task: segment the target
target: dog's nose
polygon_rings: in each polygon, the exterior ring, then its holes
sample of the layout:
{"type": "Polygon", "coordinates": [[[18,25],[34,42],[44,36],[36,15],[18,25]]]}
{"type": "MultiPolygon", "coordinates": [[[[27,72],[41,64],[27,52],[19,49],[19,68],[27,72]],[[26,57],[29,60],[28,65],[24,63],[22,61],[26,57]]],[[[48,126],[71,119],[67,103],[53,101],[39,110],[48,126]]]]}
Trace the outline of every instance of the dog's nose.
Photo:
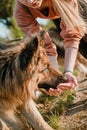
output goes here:
{"type": "Polygon", "coordinates": [[[60,83],[66,83],[67,82],[67,78],[63,76],[59,76],[57,80],[58,82],[57,81],[58,85],[60,83]]]}
{"type": "Polygon", "coordinates": [[[64,75],[62,79],[63,80],[62,84],[63,83],[67,82],[67,79],[64,75]]]}
{"type": "Polygon", "coordinates": [[[61,83],[66,83],[67,81],[67,80],[64,76],[60,75],[59,77],[59,74],[56,78],[56,79],[53,80],[55,81],[51,80],[52,81],[48,82],[44,83],[46,82],[38,84],[38,87],[41,89],[42,88],[48,91],[50,88],[57,89],[57,86],[61,83]]]}

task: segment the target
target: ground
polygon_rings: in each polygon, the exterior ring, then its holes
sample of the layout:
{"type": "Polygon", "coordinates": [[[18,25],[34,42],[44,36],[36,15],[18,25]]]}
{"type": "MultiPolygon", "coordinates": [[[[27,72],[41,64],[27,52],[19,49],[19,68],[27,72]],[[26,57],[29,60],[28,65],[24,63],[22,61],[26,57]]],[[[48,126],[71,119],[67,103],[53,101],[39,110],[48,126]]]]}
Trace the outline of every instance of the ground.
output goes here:
{"type": "MultiPolygon", "coordinates": [[[[64,114],[64,115],[61,116],[59,121],[60,127],[61,125],[61,130],[87,130],[87,81],[83,81],[85,82],[80,83],[78,88],[77,89],[76,95],[74,99],[74,101],[72,105],[68,106],[64,114]]],[[[80,73],[79,75],[79,79],[82,80],[86,77],[84,75],[80,73]]]]}

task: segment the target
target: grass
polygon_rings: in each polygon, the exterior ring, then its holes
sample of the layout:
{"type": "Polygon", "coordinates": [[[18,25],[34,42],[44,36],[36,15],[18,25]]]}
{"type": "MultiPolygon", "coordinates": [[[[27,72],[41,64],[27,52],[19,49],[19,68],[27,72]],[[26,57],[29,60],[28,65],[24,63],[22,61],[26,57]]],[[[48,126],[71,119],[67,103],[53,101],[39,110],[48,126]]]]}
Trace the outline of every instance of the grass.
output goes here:
{"type": "Polygon", "coordinates": [[[57,114],[50,114],[52,115],[48,116],[49,121],[49,125],[53,128],[55,129],[59,128],[58,122],[58,118],[59,119],[57,114]]]}
{"type": "Polygon", "coordinates": [[[68,90],[64,92],[60,95],[56,97],[47,95],[45,94],[41,94],[37,101],[38,104],[43,104],[43,106],[39,108],[39,110],[41,113],[43,117],[48,123],[50,126],[56,130],[61,130],[60,125],[58,123],[59,118],[66,110],[67,106],[72,104],[75,97],[75,90],[68,91],[68,90]]]}

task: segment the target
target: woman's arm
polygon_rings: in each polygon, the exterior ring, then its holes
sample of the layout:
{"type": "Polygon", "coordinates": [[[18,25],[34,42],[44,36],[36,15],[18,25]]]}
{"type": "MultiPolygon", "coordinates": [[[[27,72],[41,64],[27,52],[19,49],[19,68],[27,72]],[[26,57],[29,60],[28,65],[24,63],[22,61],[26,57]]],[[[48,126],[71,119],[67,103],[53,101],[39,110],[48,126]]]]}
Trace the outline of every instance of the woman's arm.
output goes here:
{"type": "MultiPolygon", "coordinates": [[[[24,8],[24,5],[17,0],[14,10],[14,15],[18,24],[18,25],[27,36],[29,36],[34,33],[40,32],[42,29],[43,31],[43,29],[36,20],[34,16],[28,12],[28,9],[24,8]]],[[[55,68],[56,69],[58,69],[57,56],[56,46],[53,44],[49,35],[48,32],[46,32],[45,37],[45,46],[44,46],[46,50],[47,55],[49,55],[49,58],[52,64],[55,68]]]]}
{"type": "Polygon", "coordinates": [[[83,34],[80,33],[82,32],[80,32],[75,29],[73,29],[69,27],[66,25],[65,24],[61,19],[61,23],[60,26],[62,30],[61,33],[61,35],[64,40],[65,54],[65,61],[64,70],[65,72],[68,71],[74,72],[73,71],[76,59],[79,46],[80,40],[82,38],[83,34]]]}
{"type": "Polygon", "coordinates": [[[26,10],[25,6],[26,5],[24,5],[17,0],[14,8],[14,16],[16,20],[18,25],[27,36],[31,35],[32,33],[39,32],[43,29],[42,28],[39,24],[34,17],[34,16],[29,13],[28,8],[26,10]]]}

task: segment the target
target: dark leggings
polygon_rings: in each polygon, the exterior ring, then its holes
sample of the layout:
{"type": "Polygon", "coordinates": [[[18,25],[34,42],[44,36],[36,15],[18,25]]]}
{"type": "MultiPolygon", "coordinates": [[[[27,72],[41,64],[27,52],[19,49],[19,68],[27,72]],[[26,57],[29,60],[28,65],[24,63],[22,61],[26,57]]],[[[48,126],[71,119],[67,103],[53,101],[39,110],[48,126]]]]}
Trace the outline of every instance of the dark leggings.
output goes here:
{"type": "Polygon", "coordinates": [[[60,24],[61,18],[57,18],[59,19],[54,19],[52,20],[57,29],[59,35],[61,31],[60,24]]]}

